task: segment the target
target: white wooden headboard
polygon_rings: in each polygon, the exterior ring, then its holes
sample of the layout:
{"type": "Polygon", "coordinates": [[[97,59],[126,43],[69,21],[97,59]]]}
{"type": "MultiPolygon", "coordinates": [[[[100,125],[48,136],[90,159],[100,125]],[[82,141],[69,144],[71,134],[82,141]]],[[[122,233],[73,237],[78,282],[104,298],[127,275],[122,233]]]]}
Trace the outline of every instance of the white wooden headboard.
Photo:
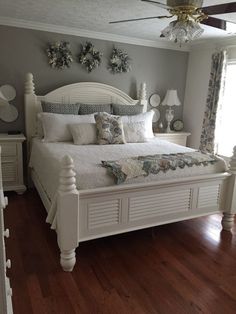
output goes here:
{"type": "Polygon", "coordinates": [[[25,103],[25,125],[27,140],[29,141],[36,134],[37,126],[37,114],[42,111],[41,102],[43,100],[59,103],[75,103],[77,102],[89,104],[112,104],[134,105],[138,103],[144,105],[144,111],[148,111],[147,110],[146,84],[142,82],[139,94],[138,100],[133,99],[122,91],[109,85],[91,82],[82,82],[64,86],[50,92],[42,97],[35,94],[35,88],[32,74],[28,73],[26,76],[25,89],[25,95],[24,99],[25,103]]]}

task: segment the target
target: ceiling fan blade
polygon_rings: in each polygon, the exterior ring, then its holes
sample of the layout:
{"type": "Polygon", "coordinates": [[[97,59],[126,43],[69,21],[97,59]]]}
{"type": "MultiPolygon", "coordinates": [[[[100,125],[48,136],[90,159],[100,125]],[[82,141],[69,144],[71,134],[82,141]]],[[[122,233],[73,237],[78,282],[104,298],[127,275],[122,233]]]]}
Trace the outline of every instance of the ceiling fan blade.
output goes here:
{"type": "Polygon", "coordinates": [[[228,21],[213,17],[209,17],[205,20],[201,21],[201,24],[203,24],[220,29],[226,31],[228,31],[231,26],[235,26],[234,27],[236,31],[236,23],[228,22],[228,21]]]}
{"type": "Polygon", "coordinates": [[[141,0],[142,2],[146,2],[157,6],[165,9],[170,9],[170,7],[165,4],[162,3],[157,1],[149,0],[141,0]]]}
{"type": "Polygon", "coordinates": [[[233,3],[228,3],[216,5],[205,7],[202,8],[202,10],[205,14],[210,15],[214,15],[227,13],[231,13],[236,12],[236,2],[231,2],[233,3]]]}
{"type": "Polygon", "coordinates": [[[143,20],[158,19],[163,17],[161,16],[153,16],[153,17],[137,18],[133,19],[129,19],[114,21],[109,22],[109,24],[114,24],[119,23],[130,22],[143,20]]]}

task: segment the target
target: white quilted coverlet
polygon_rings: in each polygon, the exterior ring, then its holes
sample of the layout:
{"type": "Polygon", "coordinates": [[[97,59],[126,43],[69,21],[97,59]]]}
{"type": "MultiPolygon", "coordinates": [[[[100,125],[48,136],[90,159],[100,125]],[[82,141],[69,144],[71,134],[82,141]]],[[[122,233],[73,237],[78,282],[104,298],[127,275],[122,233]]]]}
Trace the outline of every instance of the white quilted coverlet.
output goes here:
{"type": "MultiPolygon", "coordinates": [[[[52,200],[58,186],[58,181],[60,169],[60,162],[64,155],[68,154],[73,158],[77,177],[77,188],[81,190],[115,185],[114,177],[107,173],[107,169],[101,166],[101,160],[116,160],[122,158],[139,156],[140,155],[150,155],[162,153],[177,153],[193,151],[193,149],[170,143],[166,141],[155,138],[145,143],[130,143],[118,145],[75,145],[69,142],[45,143],[35,137],[32,144],[32,149],[30,161],[30,165],[36,173],[48,197],[52,200]]],[[[151,175],[144,177],[133,179],[125,183],[134,183],[156,181],[189,176],[222,172],[226,171],[226,166],[224,160],[220,160],[213,165],[187,167],[183,169],[178,169],[174,171],[170,170],[165,173],[160,173],[157,175],[151,175]]]]}

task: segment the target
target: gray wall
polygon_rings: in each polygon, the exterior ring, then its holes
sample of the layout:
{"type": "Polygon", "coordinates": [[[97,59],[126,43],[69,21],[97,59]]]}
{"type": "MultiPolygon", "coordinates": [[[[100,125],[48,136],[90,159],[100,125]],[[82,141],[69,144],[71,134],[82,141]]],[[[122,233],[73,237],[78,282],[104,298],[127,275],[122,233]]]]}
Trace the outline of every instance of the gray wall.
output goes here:
{"type": "MultiPolygon", "coordinates": [[[[14,123],[5,123],[0,120],[0,132],[5,132],[9,130],[19,130],[24,131],[24,110],[23,101],[25,73],[32,72],[34,76],[36,89],[36,93],[42,95],[60,86],[77,82],[86,81],[94,81],[112,85],[128,93],[131,97],[136,98],[137,90],[142,82],[146,82],[147,86],[148,98],[152,93],[157,92],[163,98],[166,90],[172,88],[177,89],[180,100],[183,104],[184,98],[188,56],[187,52],[168,50],[132,45],[92,39],[93,44],[104,54],[103,58],[103,62],[100,67],[89,74],[76,62],[72,63],[71,68],[64,70],[58,70],[50,68],[45,51],[47,43],[62,40],[70,41],[75,62],[79,51],[81,42],[85,42],[86,38],[32,30],[23,29],[12,27],[0,26],[0,36],[1,40],[0,57],[0,86],[4,84],[11,84],[17,89],[17,97],[14,102],[19,111],[19,117],[14,123]],[[107,62],[112,48],[115,43],[115,46],[126,50],[132,59],[132,70],[130,73],[113,75],[107,71],[107,62]]],[[[182,106],[176,109],[176,117],[182,118],[182,106]]]]}

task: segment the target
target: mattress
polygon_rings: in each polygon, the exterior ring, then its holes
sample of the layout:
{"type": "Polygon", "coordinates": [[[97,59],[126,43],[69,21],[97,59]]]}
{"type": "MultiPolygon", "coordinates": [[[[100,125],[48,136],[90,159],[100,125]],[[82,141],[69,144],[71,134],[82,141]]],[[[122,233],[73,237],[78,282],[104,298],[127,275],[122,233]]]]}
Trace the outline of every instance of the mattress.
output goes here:
{"type": "MultiPolygon", "coordinates": [[[[101,160],[117,160],[123,158],[158,154],[181,153],[195,151],[192,149],[155,138],[143,143],[129,143],[121,145],[75,145],[69,142],[45,143],[42,140],[35,138],[32,143],[32,148],[30,160],[30,166],[36,174],[41,184],[49,199],[52,200],[56,192],[58,185],[62,158],[67,154],[71,156],[74,162],[76,175],[76,182],[78,190],[84,190],[115,185],[115,180],[113,176],[107,172],[109,171],[101,165],[101,160]]],[[[129,180],[124,184],[149,182],[187,177],[196,175],[218,173],[226,171],[226,165],[224,160],[220,159],[216,163],[205,166],[201,166],[185,167],[184,169],[170,170],[165,173],[161,172],[156,175],[150,175],[146,177],[140,177],[129,180]]]]}

